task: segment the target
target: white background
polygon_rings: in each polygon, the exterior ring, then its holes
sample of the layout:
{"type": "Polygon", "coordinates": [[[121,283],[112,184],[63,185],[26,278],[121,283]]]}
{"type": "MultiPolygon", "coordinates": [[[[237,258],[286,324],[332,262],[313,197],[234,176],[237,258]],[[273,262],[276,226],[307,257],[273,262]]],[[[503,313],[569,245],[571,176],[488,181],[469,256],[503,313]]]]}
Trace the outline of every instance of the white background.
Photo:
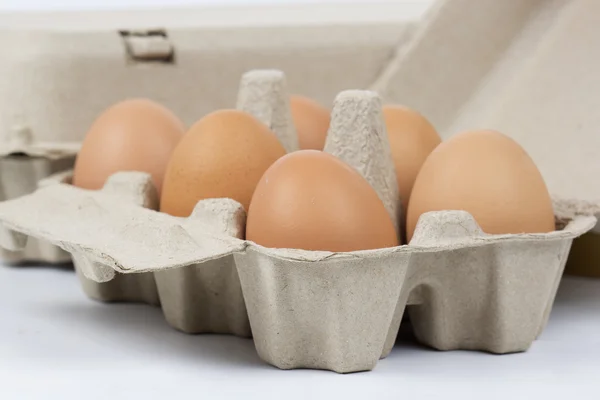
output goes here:
{"type": "MultiPolygon", "coordinates": [[[[0,12],[11,13],[9,18],[0,19],[0,26],[7,24],[40,28],[40,26],[31,26],[31,21],[24,22],[23,18],[15,18],[14,12],[29,16],[32,12],[71,11],[100,11],[126,9],[151,10],[162,10],[166,7],[177,9],[195,7],[205,10],[194,14],[194,26],[263,26],[296,24],[294,25],[349,23],[385,23],[419,19],[432,4],[433,0],[279,0],[0,0],[0,12]]],[[[41,19],[47,25],[52,19],[45,16],[41,19]]],[[[147,21],[147,16],[139,18],[147,21]]],[[[188,18],[183,18],[187,25],[188,18]]],[[[132,20],[128,15],[127,20],[132,20]]]]}
{"type": "MultiPolygon", "coordinates": [[[[280,371],[263,363],[258,357],[251,341],[225,336],[182,334],[168,327],[159,309],[141,305],[110,305],[93,302],[84,296],[72,271],[58,268],[0,266],[0,400],[23,399],[129,399],[218,399],[222,398],[299,399],[313,398],[344,399],[419,399],[426,398],[463,399],[600,399],[600,280],[568,278],[563,281],[549,325],[540,338],[527,353],[499,356],[475,352],[439,352],[421,347],[406,333],[387,360],[382,360],[373,372],[346,375],[310,370],[280,371]]],[[[287,0],[272,1],[232,0],[219,1],[213,0],[92,0],[0,0],[0,10],[56,10],[199,4],[214,6],[259,4],[308,3],[317,1],[287,0]]],[[[378,3],[407,3],[407,9],[417,3],[428,4],[429,0],[397,1],[378,0],[378,3]]],[[[349,1],[327,0],[327,4],[349,1]]]]}
{"type": "Polygon", "coordinates": [[[332,0],[0,0],[0,9],[9,10],[58,10],[89,9],[107,9],[141,7],[172,6],[187,6],[191,5],[210,6],[265,5],[306,4],[321,4],[325,3],[334,4],[363,3],[385,3],[389,4],[408,3],[430,3],[434,0],[332,0]]]}
{"type": "Polygon", "coordinates": [[[100,304],[85,297],[72,270],[53,268],[0,266],[0,399],[114,400],[189,399],[309,399],[313,398],[344,399],[422,399],[427,398],[492,400],[543,399],[600,399],[600,280],[566,278],[562,283],[549,325],[527,353],[500,355],[463,351],[441,352],[421,347],[405,332],[388,358],[380,361],[374,371],[342,375],[326,371],[299,370],[283,371],[265,364],[258,358],[251,340],[215,335],[185,335],[167,326],[160,309],[144,305],[100,304]]]}

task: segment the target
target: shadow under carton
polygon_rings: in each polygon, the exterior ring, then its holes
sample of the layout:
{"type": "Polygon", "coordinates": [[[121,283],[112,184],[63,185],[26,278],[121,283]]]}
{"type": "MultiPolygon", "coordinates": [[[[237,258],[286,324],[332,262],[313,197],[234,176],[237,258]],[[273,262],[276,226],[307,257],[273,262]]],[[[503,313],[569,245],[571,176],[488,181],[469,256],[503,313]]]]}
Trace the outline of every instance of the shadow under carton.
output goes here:
{"type": "Polygon", "coordinates": [[[574,240],[572,247],[572,251],[567,263],[565,270],[566,274],[595,278],[600,278],[600,234],[594,232],[590,232],[574,240]]]}

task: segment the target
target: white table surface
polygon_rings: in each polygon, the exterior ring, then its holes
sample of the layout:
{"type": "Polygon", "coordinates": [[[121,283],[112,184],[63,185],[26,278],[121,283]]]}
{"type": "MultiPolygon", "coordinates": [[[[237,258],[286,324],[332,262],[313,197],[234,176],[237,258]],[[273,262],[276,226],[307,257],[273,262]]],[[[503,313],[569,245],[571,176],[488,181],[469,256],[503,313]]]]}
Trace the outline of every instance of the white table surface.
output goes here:
{"type": "Polygon", "coordinates": [[[282,371],[265,364],[258,358],[251,340],[215,335],[188,335],[175,331],[166,324],[159,308],[142,305],[102,304],[85,298],[72,270],[47,267],[0,267],[0,399],[83,399],[219,399],[223,398],[298,399],[316,398],[343,399],[389,399],[438,397],[448,399],[600,399],[600,281],[569,277],[563,280],[549,325],[541,337],[527,353],[500,356],[474,352],[440,352],[420,347],[405,333],[390,356],[370,372],[341,375],[332,372],[304,370],[282,371]]]}

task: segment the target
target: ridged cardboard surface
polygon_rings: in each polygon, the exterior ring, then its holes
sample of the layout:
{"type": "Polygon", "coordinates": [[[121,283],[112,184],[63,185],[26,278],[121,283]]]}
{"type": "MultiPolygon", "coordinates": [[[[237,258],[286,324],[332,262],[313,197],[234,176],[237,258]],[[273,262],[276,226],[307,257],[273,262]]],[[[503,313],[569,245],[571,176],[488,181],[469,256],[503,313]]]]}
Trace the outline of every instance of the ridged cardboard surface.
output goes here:
{"type": "MultiPolygon", "coordinates": [[[[403,313],[407,307],[419,341],[439,349],[470,349],[501,353],[525,351],[545,326],[572,240],[592,228],[597,220],[592,216],[580,215],[589,211],[586,204],[575,201],[556,202],[557,231],[545,234],[485,235],[468,213],[459,211],[430,212],[421,217],[411,244],[394,248],[344,253],[318,252],[289,249],[269,249],[239,238],[244,231],[245,215],[241,205],[229,199],[210,199],[199,202],[190,218],[176,218],[141,206],[141,201],[124,201],[114,193],[130,193],[129,180],[141,187],[141,174],[116,173],[103,191],[87,191],[63,184],[48,185],[33,194],[0,204],[1,246],[13,248],[23,245],[27,234],[51,241],[75,254],[82,273],[96,281],[106,282],[123,274],[153,273],[157,278],[160,300],[169,323],[187,332],[225,332],[245,336],[251,331],[260,358],[280,368],[319,368],[342,372],[369,370],[392,349],[403,313]]],[[[393,186],[395,174],[381,113],[381,99],[370,91],[347,91],[339,94],[334,104],[326,149],[354,166],[375,188],[385,205],[399,192],[393,186]],[[366,166],[378,157],[379,163],[366,166]]],[[[286,91],[285,77],[279,71],[257,71],[244,75],[238,99],[261,99],[255,106],[256,115],[275,129],[285,146],[291,149],[289,111],[277,101],[286,91]],[[261,97],[247,92],[261,91],[261,97]]],[[[239,100],[238,107],[245,108],[245,101],[239,100]]]]}
{"type": "MultiPolygon", "coordinates": [[[[0,158],[0,201],[16,198],[35,191],[39,181],[47,176],[72,167],[75,157],[69,156],[53,159],[49,159],[41,157],[30,157],[22,155],[13,155],[0,158]]],[[[10,251],[0,248],[0,261],[13,264],[29,261],[31,262],[40,261],[56,263],[70,262],[70,255],[61,249],[44,241],[32,239],[22,251],[10,251]]]]}

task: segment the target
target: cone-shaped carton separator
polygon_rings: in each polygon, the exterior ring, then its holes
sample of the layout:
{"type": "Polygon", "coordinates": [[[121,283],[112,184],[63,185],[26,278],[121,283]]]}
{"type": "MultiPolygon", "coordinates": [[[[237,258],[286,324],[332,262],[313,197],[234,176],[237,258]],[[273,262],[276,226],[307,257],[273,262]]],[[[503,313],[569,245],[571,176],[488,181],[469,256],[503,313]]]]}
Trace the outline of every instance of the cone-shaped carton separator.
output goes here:
{"type": "Polygon", "coordinates": [[[117,195],[136,205],[153,210],[158,209],[158,194],[154,186],[150,177],[146,172],[127,172],[115,173],[108,178],[102,190],[104,193],[117,195]]]}
{"type": "Polygon", "coordinates": [[[376,191],[386,208],[400,237],[401,206],[394,164],[382,112],[382,102],[377,93],[371,91],[349,90],[340,93],[335,99],[327,138],[324,151],[338,157],[358,171],[376,191]]]}
{"type": "Polygon", "coordinates": [[[289,97],[285,75],[281,71],[275,70],[254,70],[246,73],[241,78],[236,108],[249,113],[268,126],[278,137],[284,148],[289,152],[298,150],[298,140],[291,116],[289,97]]]}
{"type": "Polygon", "coordinates": [[[190,223],[197,222],[205,226],[216,234],[222,234],[238,238],[243,240],[245,229],[246,217],[246,213],[242,205],[238,202],[234,200],[226,198],[220,198],[216,199],[207,199],[198,202],[188,220],[190,223]]]}
{"type": "Polygon", "coordinates": [[[477,237],[483,235],[483,233],[473,217],[468,213],[464,211],[432,211],[421,215],[415,229],[414,237],[410,244],[416,246],[434,246],[446,243],[452,243],[472,240],[473,237],[477,237]]]}

